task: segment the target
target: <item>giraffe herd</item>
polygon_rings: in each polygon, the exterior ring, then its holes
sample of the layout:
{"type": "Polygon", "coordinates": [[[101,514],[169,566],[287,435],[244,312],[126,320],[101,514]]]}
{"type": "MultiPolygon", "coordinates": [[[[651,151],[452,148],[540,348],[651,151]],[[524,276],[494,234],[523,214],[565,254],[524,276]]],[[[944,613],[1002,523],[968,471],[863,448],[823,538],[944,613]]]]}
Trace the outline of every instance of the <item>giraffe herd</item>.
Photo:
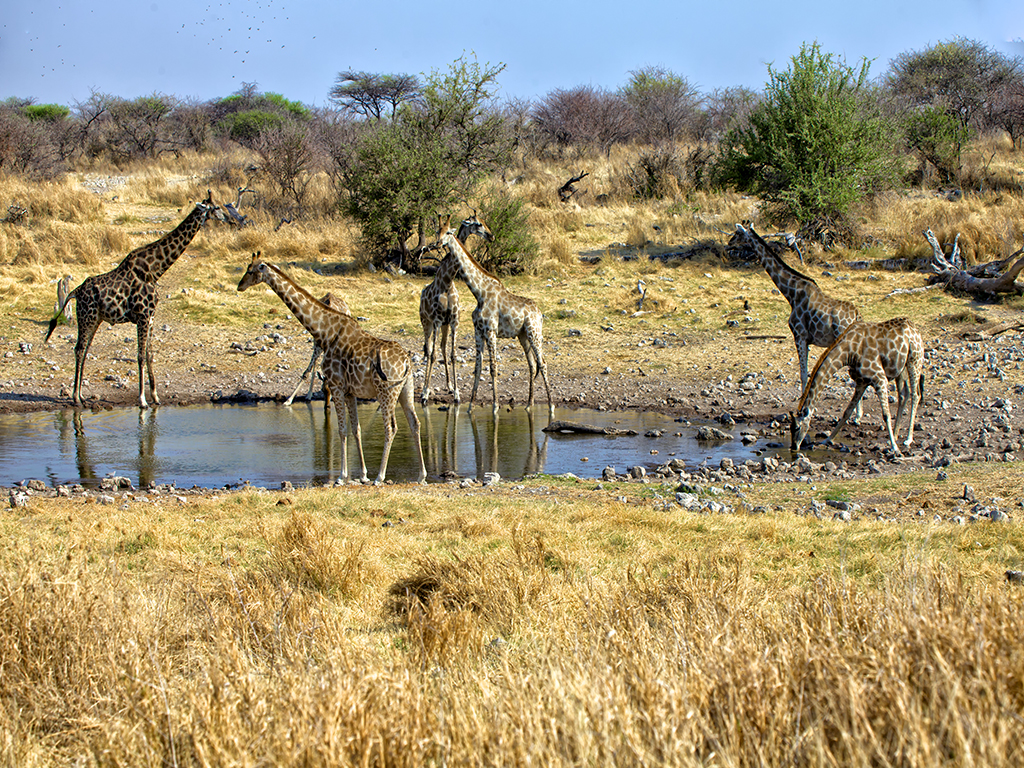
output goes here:
{"type": "MultiPolygon", "coordinates": [[[[859,408],[868,385],[876,389],[893,455],[900,455],[896,434],[905,413],[909,413],[909,428],[902,447],[912,445],[915,416],[923,394],[923,342],[920,332],[905,317],[869,324],[853,304],[826,296],[814,280],[791,267],[749,224],[736,226],[734,241],[750,249],[791,307],[789,323],[799,359],[802,394],[791,420],[792,449],[799,451],[808,433],[815,402],[830,376],[846,366],[855,384],[854,396],[827,442],[831,442],[859,408]],[[895,423],[891,419],[888,401],[890,383],[897,382],[898,405],[895,423]],[[809,346],[826,347],[813,369],[808,373],[809,346]]],[[[363,330],[343,300],[329,293],[318,301],[283,271],[255,253],[236,289],[241,292],[262,282],[275,292],[314,339],[313,357],[286,405],[291,404],[306,378],[310,376],[310,398],[320,356],[326,409],[333,399],[342,440],[342,480],[348,479],[347,436],[353,435],[359,462],[359,481],[368,482],[356,405],[359,399],[377,400],[383,421],[384,445],[376,483],[385,481],[389,453],[397,431],[396,406],[405,412],[419,467],[418,482],[426,478],[414,392],[413,363],[410,354],[398,343],[377,338],[363,330]]],[[[473,387],[468,407],[472,410],[480,382],[484,349],[488,352],[494,419],[498,414],[496,345],[499,338],[518,338],[526,357],[529,383],[528,411],[532,414],[535,378],[540,374],[547,395],[549,419],[555,414],[543,354],[543,315],[533,300],[511,293],[471,255],[465,244],[470,233],[490,242],[494,235],[474,214],[455,229],[442,222],[434,247],[445,251],[433,280],[421,292],[420,316],[424,334],[425,379],[420,394],[424,408],[431,398],[431,378],[439,336],[447,389],[457,405],[460,401],[455,365],[455,338],[458,326],[459,300],[454,281],[462,279],[478,302],[472,314],[476,349],[473,387]]],[[[88,278],[67,295],[45,334],[48,341],[66,304],[74,297],[78,324],[72,403],[81,407],[84,359],[99,324],[135,323],[138,337],[139,407],[148,408],[143,371],[145,367],[154,406],[158,403],[149,336],[158,299],[157,280],[171,267],[210,216],[224,217],[209,193],[177,227],[161,239],[132,251],[110,272],[88,278]]]]}

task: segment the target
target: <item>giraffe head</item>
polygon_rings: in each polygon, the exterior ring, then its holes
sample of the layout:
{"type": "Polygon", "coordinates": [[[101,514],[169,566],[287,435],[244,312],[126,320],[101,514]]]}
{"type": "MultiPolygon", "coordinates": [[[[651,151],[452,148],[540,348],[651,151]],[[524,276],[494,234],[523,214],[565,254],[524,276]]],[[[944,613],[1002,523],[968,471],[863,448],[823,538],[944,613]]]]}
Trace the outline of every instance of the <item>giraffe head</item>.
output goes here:
{"type": "Polygon", "coordinates": [[[474,234],[489,242],[494,240],[493,234],[479,218],[475,210],[472,216],[463,220],[460,225],[457,236],[459,240],[465,242],[469,235],[474,234]]]}
{"type": "Polygon", "coordinates": [[[237,286],[239,292],[243,291],[261,282],[266,282],[266,272],[268,268],[267,264],[261,257],[261,252],[255,252],[252,257],[251,263],[237,286]]]}
{"type": "Polygon", "coordinates": [[[804,406],[799,409],[797,413],[790,412],[791,449],[794,451],[799,451],[806,436],[809,428],[811,412],[808,407],[804,406]]]}
{"type": "Polygon", "coordinates": [[[219,220],[223,222],[227,221],[226,216],[218,205],[214,203],[212,196],[212,192],[209,188],[208,193],[206,198],[196,204],[196,207],[202,211],[203,222],[211,215],[215,216],[219,220]]]}

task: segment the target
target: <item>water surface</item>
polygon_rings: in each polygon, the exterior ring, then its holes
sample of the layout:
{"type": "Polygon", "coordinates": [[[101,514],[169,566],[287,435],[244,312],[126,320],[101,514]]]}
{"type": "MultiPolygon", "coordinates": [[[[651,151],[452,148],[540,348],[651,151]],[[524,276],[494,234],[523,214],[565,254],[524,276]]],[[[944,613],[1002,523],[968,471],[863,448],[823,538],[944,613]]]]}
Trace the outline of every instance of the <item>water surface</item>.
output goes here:
{"type": "MultiPolygon", "coordinates": [[[[333,412],[326,423],[321,403],[284,406],[278,404],[165,407],[150,410],[118,409],[107,411],[72,410],[0,415],[0,485],[9,486],[21,480],[39,479],[50,485],[80,483],[91,487],[110,474],[129,477],[139,489],[154,483],[217,488],[245,481],[264,487],[279,487],[283,480],[298,485],[329,485],[341,476],[341,442],[333,412]]],[[[497,472],[507,480],[539,472],[597,478],[609,464],[621,473],[634,464],[652,468],[673,458],[683,458],[690,467],[705,461],[715,465],[726,455],[738,463],[754,457],[756,446],[744,446],[738,438],[728,442],[700,443],[693,437],[699,424],[685,425],[658,413],[589,411],[555,408],[555,419],[636,430],[637,437],[547,434],[541,430],[549,423],[543,406],[534,419],[522,408],[500,414],[496,426],[489,408],[443,410],[435,406],[417,410],[421,425],[423,451],[429,480],[455,475],[481,478],[485,472],[497,472]],[[661,438],[644,437],[648,430],[663,430],[661,438]]],[[[417,474],[407,422],[401,412],[386,476],[398,482],[414,480],[417,474]]],[[[377,475],[383,439],[382,424],[374,403],[359,406],[364,450],[369,478],[377,475]]],[[[349,474],[358,474],[354,440],[349,440],[349,474]]]]}

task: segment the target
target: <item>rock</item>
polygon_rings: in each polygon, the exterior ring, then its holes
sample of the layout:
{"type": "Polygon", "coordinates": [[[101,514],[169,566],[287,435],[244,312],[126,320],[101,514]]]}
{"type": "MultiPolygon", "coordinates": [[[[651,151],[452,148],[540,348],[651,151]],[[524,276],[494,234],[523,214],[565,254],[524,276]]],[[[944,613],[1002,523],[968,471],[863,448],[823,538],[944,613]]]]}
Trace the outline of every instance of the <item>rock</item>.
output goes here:
{"type": "Polygon", "coordinates": [[[116,503],[116,499],[114,497],[107,495],[99,495],[97,498],[97,502],[102,505],[111,505],[116,503]]]}
{"type": "Polygon", "coordinates": [[[37,492],[41,492],[46,490],[46,485],[41,481],[37,479],[29,479],[26,485],[29,490],[37,492]]]}
{"type": "Polygon", "coordinates": [[[484,487],[487,487],[498,484],[501,480],[501,475],[497,472],[485,472],[483,475],[483,483],[484,487]]]}
{"type": "Polygon", "coordinates": [[[289,481],[282,481],[280,490],[284,491],[289,492],[293,490],[293,484],[289,481]]]}
{"type": "Polygon", "coordinates": [[[734,462],[732,458],[728,457],[723,457],[720,461],[720,469],[725,470],[730,470],[734,468],[734,462]]]}
{"type": "Polygon", "coordinates": [[[24,508],[28,506],[29,497],[23,493],[11,492],[9,499],[11,508],[24,508]]]}
{"type": "Polygon", "coordinates": [[[602,479],[606,481],[613,481],[617,479],[617,474],[615,468],[612,466],[606,466],[602,472],[602,479]]]}
{"type": "Polygon", "coordinates": [[[628,468],[629,476],[633,479],[641,479],[645,478],[647,474],[646,469],[642,466],[637,465],[628,468]]]}
{"type": "Polygon", "coordinates": [[[697,429],[696,436],[697,440],[702,442],[725,441],[735,439],[730,435],[717,428],[708,426],[702,426],[697,429]]]}
{"type": "Polygon", "coordinates": [[[1024,571],[1016,570],[1008,570],[1005,572],[1006,580],[1011,583],[1024,583],[1024,571]]]}

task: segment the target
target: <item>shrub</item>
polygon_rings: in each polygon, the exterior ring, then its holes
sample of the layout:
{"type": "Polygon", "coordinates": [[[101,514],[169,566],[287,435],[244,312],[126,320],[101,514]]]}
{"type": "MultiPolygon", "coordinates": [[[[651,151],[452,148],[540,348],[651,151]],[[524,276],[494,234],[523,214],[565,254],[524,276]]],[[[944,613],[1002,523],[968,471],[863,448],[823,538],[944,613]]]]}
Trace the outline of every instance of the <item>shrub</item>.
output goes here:
{"type": "Polygon", "coordinates": [[[481,216],[494,236],[494,240],[487,245],[481,262],[485,268],[498,275],[512,275],[531,271],[536,265],[539,248],[529,225],[529,213],[524,207],[525,201],[503,189],[498,189],[484,199],[481,205],[481,216]]]}
{"type": "Polygon", "coordinates": [[[744,190],[764,196],[775,218],[791,217],[804,224],[817,219],[838,221],[846,217],[853,203],[872,192],[891,187],[895,183],[897,167],[894,149],[894,124],[882,116],[877,96],[868,84],[869,62],[865,59],[857,70],[821,51],[818,45],[803,45],[786,72],[770,69],[764,99],[749,117],[749,125],[734,128],[725,139],[719,170],[722,180],[744,190]]]}

